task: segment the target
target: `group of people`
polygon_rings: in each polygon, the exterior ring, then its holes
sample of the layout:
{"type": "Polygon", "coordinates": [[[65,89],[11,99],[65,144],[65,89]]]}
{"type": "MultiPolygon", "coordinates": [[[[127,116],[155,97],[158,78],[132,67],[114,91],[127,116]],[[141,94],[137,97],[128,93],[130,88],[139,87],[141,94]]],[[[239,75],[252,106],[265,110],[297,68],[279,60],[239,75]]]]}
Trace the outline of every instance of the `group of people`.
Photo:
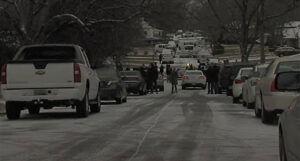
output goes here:
{"type": "Polygon", "coordinates": [[[151,92],[152,94],[154,91],[154,89],[156,93],[158,93],[157,82],[158,76],[159,76],[157,64],[155,63],[150,63],[149,67],[147,67],[143,64],[141,68],[140,67],[140,71],[143,77],[146,82],[147,86],[147,90],[151,92]]]}
{"type": "Polygon", "coordinates": [[[218,92],[218,81],[219,67],[215,64],[210,64],[207,70],[205,72],[204,70],[207,79],[208,89],[208,94],[217,94],[218,92]]]}

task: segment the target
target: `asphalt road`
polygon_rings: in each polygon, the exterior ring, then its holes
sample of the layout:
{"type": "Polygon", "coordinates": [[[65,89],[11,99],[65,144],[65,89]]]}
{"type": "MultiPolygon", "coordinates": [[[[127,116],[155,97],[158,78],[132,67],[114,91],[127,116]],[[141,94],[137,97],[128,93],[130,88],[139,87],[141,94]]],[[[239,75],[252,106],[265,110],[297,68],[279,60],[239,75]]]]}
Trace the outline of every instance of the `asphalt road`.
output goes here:
{"type": "Polygon", "coordinates": [[[49,111],[43,111],[39,116],[31,116],[25,113],[19,121],[8,121],[4,116],[0,116],[0,161],[7,161],[129,161],[275,161],[279,160],[278,153],[278,134],[276,125],[264,125],[254,117],[252,110],[248,110],[239,105],[232,105],[231,98],[224,95],[207,95],[205,91],[197,90],[185,90],[173,95],[168,90],[164,93],[142,96],[131,96],[125,104],[117,105],[110,103],[103,105],[102,112],[83,119],[78,119],[71,109],[57,109],[49,111]]]}

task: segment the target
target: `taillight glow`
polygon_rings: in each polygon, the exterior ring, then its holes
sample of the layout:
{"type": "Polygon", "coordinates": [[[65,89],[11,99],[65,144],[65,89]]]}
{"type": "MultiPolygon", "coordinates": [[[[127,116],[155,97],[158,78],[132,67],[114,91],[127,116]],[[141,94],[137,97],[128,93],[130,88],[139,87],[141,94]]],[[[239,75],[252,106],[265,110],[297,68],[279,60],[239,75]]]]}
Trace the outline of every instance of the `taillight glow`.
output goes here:
{"type": "Polygon", "coordinates": [[[1,83],[3,84],[7,84],[7,65],[3,65],[1,69],[1,83]]]}
{"type": "Polygon", "coordinates": [[[163,80],[164,78],[161,74],[159,77],[159,80],[163,80]]]}
{"type": "Polygon", "coordinates": [[[187,76],[183,76],[182,80],[183,79],[184,80],[188,80],[190,78],[187,76]]]}
{"type": "Polygon", "coordinates": [[[245,82],[245,80],[241,79],[235,79],[235,84],[240,84],[245,82]]]}
{"type": "Polygon", "coordinates": [[[201,80],[205,80],[207,78],[204,76],[200,76],[199,79],[201,80]]]}
{"type": "Polygon", "coordinates": [[[80,83],[81,81],[81,74],[80,65],[76,63],[74,65],[74,82],[76,83],[80,83]]]}
{"type": "Polygon", "coordinates": [[[275,86],[275,78],[272,82],[270,90],[272,92],[278,92],[278,91],[275,86]]]}

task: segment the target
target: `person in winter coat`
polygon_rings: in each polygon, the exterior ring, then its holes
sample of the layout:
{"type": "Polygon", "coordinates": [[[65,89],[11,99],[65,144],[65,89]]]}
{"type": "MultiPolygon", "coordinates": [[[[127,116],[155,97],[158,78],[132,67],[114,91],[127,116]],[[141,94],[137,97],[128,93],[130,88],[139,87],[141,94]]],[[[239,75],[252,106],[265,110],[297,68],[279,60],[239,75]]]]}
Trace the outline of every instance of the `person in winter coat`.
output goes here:
{"type": "Polygon", "coordinates": [[[170,81],[172,85],[172,95],[175,91],[177,94],[177,90],[178,78],[178,73],[176,69],[171,69],[170,80],[170,81]]]}
{"type": "Polygon", "coordinates": [[[214,90],[214,79],[213,81],[214,77],[213,79],[214,75],[214,70],[212,65],[210,65],[207,70],[206,73],[207,80],[208,86],[208,94],[213,94],[214,90]]]}

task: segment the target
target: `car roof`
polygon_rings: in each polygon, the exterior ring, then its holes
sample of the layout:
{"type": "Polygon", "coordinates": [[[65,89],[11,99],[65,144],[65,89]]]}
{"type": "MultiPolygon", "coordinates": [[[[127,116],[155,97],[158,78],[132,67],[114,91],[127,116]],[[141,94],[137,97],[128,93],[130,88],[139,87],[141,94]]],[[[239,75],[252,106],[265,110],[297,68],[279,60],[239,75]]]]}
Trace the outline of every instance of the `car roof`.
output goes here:
{"type": "Polygon", "coordinates": [[[300,54],[296,54],[296,55],[287,56],[278,58],[275,60],[279,62],[294,61],[300,61],[300,54]]]}
{"type": "Polygon", "coordinates": [[[239,70],[252,70],[254,68],[248,67],[244,67],[246,68],[242,68],[239,70]]]}

